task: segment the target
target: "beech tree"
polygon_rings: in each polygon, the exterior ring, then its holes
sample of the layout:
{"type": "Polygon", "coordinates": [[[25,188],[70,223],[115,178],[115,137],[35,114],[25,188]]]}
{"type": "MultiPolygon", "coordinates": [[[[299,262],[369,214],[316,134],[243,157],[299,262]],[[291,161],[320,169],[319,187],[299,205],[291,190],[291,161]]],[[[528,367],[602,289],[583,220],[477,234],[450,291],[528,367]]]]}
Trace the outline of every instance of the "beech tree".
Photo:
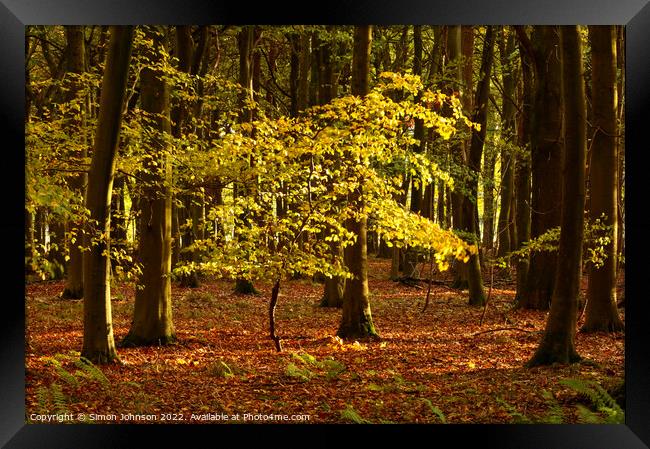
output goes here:
{"type": "MultiPolygon", "coordinates": [[[[68,264],[65,289],[62,293],[62,299],[79,299],[83,297],[83,256],[80,246],[82,242],[82,222],[68,222],[67,230],[69,251],[69,260],[68,264]]],[[[74,77],[82,74],[85,70],[85,51],[84,30],[83,26],[65,26],[68,54],[66,59],[67,73],[74,77]]],[[[79,109],[70,113],[69,122],[70,134],[81,133],[82,139],[85,132],[85,98],[81,101],[76,101],[79,109]]],[[[83,199],[85,192],[87,177],[87,173],[80,173],[70,177],[70,187],[83,199]]],[[[79,79],[72,78],[69,82],[67,101],[74,101],[81,90],[81,83],[79,79]]],[[[82,159],[88,156],[84,147],[78,157],[82,159]]]]}
{"type": "Polygon", "coordinates": [[[502,132],[504,141],[509,145],[505,145],[501,152],[501,199],[497,229],[498,249],[497,255],[501,257],[509,253],[514,245],[510,238],[513,212],[511,206],[514,190],[514,170],[515,160],[512,153],[512,146],[515,142],[515,115],[516,111],[515,96],[515,60],[511,56],[515,49],[515,40],[512,32],[504,33],[503,33],[499,43],[501,61],[503,90],[502,95],[502,132]]]}
{"type": "Polygon", "coordinates": [[[140,230],[138,250],[138,258],[142,266],[142,274],[138,281],[136,290],[133,320],[128,334],[122,342],[124,346],[158,344],[167,344],[176,340],[172,317],[171,290],[171,202],[170,185],[172,172],[168,145],[166,141],[171,133],[169,87],[163,77],[163,72],[160,68],[167,54],[165,31],[150,27],[144,27],[145,39],[153,43],[144,55],[153,63],[153,67],[144,67],[141,76],[140,102],[149,128],[148,135],[144,140],[146,151],[144,166],[140,173],[140,177],[145,183],[140,201],[140,230]]]}
{"type": "MultiPolygon", "coordinates": [[[[346,229],[356,237],[355,242],[344,250],[345,264],[351,273],[353,278],[347,280],[344,291],[341,322],[337,334],[343,338],[378,337],[374,326],[369,302],[367,252],[367,217],[363,216],[350,218],[345,222],[346,229]]],[[[351,94],[364,97],[369,92],[369,69],[372,35],[372,26],[355,26],[352,69],[351,94]]],[[[362,179],[357,188],[350,192],[348,201],[357,205],[357,209],[364,209],[365,202],[362,179]]]]}
{"type": "Polygon", "coordinates": [[[133,26],[111,26],[110,31],[110,38],[101,93],[99,119],[96,132],[86,198],[86,206],[90,212],[90,220],[94,227],[85,229],[84,246],[88,248],[83,257],[84,289],[84,327],[82,356],[95,363],[109,363],[117,359],[113,332],[111,311],[109,242],[110,234],[110,208],[117,147],[132,47],[133,26]],[[96,239],[98,232],[102,237],[96,239]]]}
{"type": "MultiPolygon", "coordinates": [[[[254,100],[253,77],[254,66],[253,53],[253,48],[255,44],[255,27],[249,26],[245,26],[238,34],[237,38],[239,50],[239,83],[241,87],[241,91],[239,95],[239,102],[240,110],[239,119],[240,123],[251,122],[254,117],[254,109],[253,104],[254,100]]],[[[258,293],[252,282],[248,279],[238,278],[235,285],[235,291],[242,294],[247,294],[258,293]]],[[[234,184],[234,195],[238,196],[253,195],[253,192],[244,190],[241,185],[234,184]]],[[[250,211],[243,211],[245,220],[248,224],[250,220],[250,211]]],[[[255,188],[251,184],[250,188],[255,188]]]]}
{"type": "MultiPolygon", "coordinates": [[[[525,242],[530,241],[531,231],[530,227],[531,215],[530,207],[531,189],[531,172],[530,143],[531,121],[533,98],[533,74],[532,63],[525,55],[525,51],[520,41],[519,48],[522,74],[520,100],[521,106],[521,113],[519,118],[517,136],[518,145],[520,150],[515,157],[515,195],[516,199],[515,216],[517,232],[517,238],[514,249],[519,250],[525,242]]],[[[529,257],[519,257],[516,261],[516,283],[515,304],[522,303],[521,296],[525,290],[529,266],[529,257]]]]}
{"type": "Polygon", "coordinates": [[[618,314],[616,296],[617,239],[618,235],[617,191],[618,187],[617,170],[617,123],[616,119],[617,99],[616,56],[616,31],[614,26],[589,26],[592,61],[592,101],[594,134],[591,151],[590,178],[590,204],[589,215],[592,220],[598,220],[610,227],[608,243],[604,245],[605,256],[602,266],[590,268],[587,296],[586,319],[582,331],[619,331],[623,329],[623,324],[618,314]]]}
{"type": "MultiPolygon", "coordinates": [[[[533,65],[535,83],[531,122],[531,154],[532,194],[530,206],[531,214],[531,238],[535,239],[560,224],[561,186],[553,176],[561,171],[562,137],[562,109],[559,31],[555,26],[534,26],[531,40],[522,27],[517,27],[517,33],[533,65]]],[[[556,252],[540,251],[531,254],[525,289],[518,293],[518,305],[523,308],[544,310],[549,308],[553,287],[557,256],[556,252]]]]}
{"type": "MultiPolygon", "coordinates": [[[[477,234],[478,224],[476,219],[478,198],[478,175],[480,171],[483,148],[486,134],[488,100],[489,96],[489,87],[494,51],[494,32],[492,26],[487,26],[480,70],[481,77],[477,86],[475,101],[475,110],[472,121],[481,127],[473,130],[470,145],[467,165],[473,172],[474,177],[471,181],[468,190],[470,195],[463,200],[463,221],[464,230],[472,235],[474,241],[469,242],[478,244],[479,239],[477,234]]],[[[469,301],[470,305],[484,305],[485,295],[483,288],[478,254],[470,256],[467,267],[468,273],[469,301]]]]}
{"type": "Polygon", "coordinates": [[[586,131],[586,118],[585,85],[583,75],[582,46],[577,26],[560,26],[560,33],[562,93],[565,105],[564,126],[565,148],[563,160],[562,193],[562,209],[561,230],[554,287],[550,309],[543,338],[537,350],[527,365],[531,367],[556,363],[573,363],[581,359],[575,348],[578,300],[580,286],[582,262],[582,249],[585,195],[586,131]]]}

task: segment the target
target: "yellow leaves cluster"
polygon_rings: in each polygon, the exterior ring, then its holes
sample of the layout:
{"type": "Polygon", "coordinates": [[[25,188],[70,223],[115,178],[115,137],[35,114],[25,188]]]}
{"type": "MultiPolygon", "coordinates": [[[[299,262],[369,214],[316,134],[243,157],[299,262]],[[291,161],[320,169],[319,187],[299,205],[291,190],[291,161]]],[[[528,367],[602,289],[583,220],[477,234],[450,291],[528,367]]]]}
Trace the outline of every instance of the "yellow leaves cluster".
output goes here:
{"type": "Polygon", "coordinates": [[[455,133],[457,123],[468,123],[457,98],[438,92],[424,91],[420,77],[408,74],[383,73],[379,84],[365,97],[348,96],[334,99],[329,104],[312,108],[299,117],[261,118],[255,121],[234,126],[210,147],[208,158],[187,161],[194,169],[193,175],[200,179],[219,178],[222,182],[248,194],[234,196],[227,203],[208,212],[208,218],[219,223],[224,232],[224,239],[194,243],[194,249],[204,255],[204,261],[198,265],[216,274],[254,279],[258,277],[280,279],[297,272],[348,276],[338,256],[332,256],[328,242],[337,242],[344,247],[352,243],[356,237],[342,227],[346,220],[372,217],[379,233],[387,240],[397,245],[410,245],[435,254],[439,267],[444,270],[450,257],[465,259],[472,250],[465,242],[426,219],[403,209],[394,199],[401,193],[401,179],[381,169],[392,164],[404,164],[415,179],[428,184],[440,179],[451,184],[451,178],[426,155],[411,152],[416,142],[409,124],[418,119],[446,140],[455,133]],[[391,96],[397,90],[407,93],[400,102],[393,100],[391,96]],[[363,191],[362,201],[350,200],[350,192],[363,191]],[[279,200],[284,205],[283,215],[275,206],[279,200]],[[443,104],[451,113],[440,114],[443,104]]]}
{"type": "Polygon", "coordinates": [[[451,231],[443,229],[437,224],[422,216],[411,212],[391,199],[373,203],[372,208],[373,215],[376,219],[376,229],[389,246],[395,245],[401,247],[407,245],[432,253],[441,272],[449,268],[448,259],[453,258],[466,262],[471,254],[477,254],[477,247],[467,243],[451,231]]]}
{"type": "Polygon", "coordinates": [[[329,345],[330,348],[336,351],[342,352],[349,351],[364,351],[368,349],[368,347],[366,344],[362,344],[356,340],[352,343],[347,343],[338,336],[333,336],[329,345]]]}

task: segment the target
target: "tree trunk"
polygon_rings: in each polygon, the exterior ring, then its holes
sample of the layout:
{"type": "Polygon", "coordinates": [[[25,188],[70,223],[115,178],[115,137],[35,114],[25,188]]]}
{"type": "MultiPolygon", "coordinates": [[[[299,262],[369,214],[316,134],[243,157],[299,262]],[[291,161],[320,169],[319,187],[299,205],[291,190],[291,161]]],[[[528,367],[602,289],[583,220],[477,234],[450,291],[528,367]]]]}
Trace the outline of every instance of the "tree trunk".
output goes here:
{"type": "Polygon", "coordinates": [[[110,237],[110,220],[109,207],[111,199],[116,153],[122,115],[121,111],[124,100],[131,54],[133,26],[112,26],[108,53],[102,85],[99,120],[97,125],[94,149],[88,180],[86,205],[90,212],[90,218],[98,223],[95,232],[86,232],[84,239],[84,246],[92,248],[83,255],[84,269],[84,323],[83,346],[81,355],[94,363],[109,363],[117,359],[113,334],[110,295],[110,259],[107,252],[109,248],[108,239],[101,239],[98,245],[91,247],[91,237],[103,233],[110,237]]]}
{"type": "MultiPolygon", "coordinates": [[[[618,227],[617,234],[617,262],[623,259],[625,252],[625,239],[623,238],[625,225],[624,212],[624,197],[623,192],[625,181],[625,139],[620,137],[617,141],[617,157],[618,175],[617,198],[618,227]]],[[[617,25],[617,67],[620,72],[617,84],[618,97],[617,102],[617,134],[623,136],[625,127],[624,123],[625,109],[625,81],[626,77],[625,66],[625,27],[621,25],[617,25]]],[[[617,272],[623,264],[617,263],[617,272]]]]}
{"type": "MultiPolygon", "coordinates": [[[[413,28],[414,47],[413,68],[413,74],[422,76],[422,54],[423,50],[422,35],[422,27],[416,24],[413,28]]],[[[420,179],[416,176],[412,176],[411,181],[411,194],[410,211],[415,213],[420,214],[422,210],[422,197],[423,187],[420,179]]],[[[404,271],[405,277],[416,277],[416,273],[418,261],[418,253],[408,246],[405,252],[404,271]]],[[[425,140],[424,125],[422,119],[414,119],[414,138],[419,141],[413,147],[412,151],[415,153],[423,153],[425,148],[425,140]]]]}
{"type": "Polygon", "coordinates": [[[485,154],[483,172],[483,238],[482,242],[485,250],[489,250],[493,249],[494,235],[494,218],[495,213],[494,194],[494,177],[496,158],[496,154],[492,151],[485,154]]]}
{"type": "MultiPolygon", "coordinates": [[[[522,244],[530,239],[530,197],[531,191],[530,182],[531,178],[530,159],[530,140],[532,97],[532,64],[525,56],[524,49],[520,47],[522,72],[521,107],[522,112],[518,128],[518,140],[519,146],[522,150],[516,158],[516,177],[515,182],[516,196],[516,205],[515,209],[516,215],[517,240],[514,249],[520,249],[522,244]]],[[[516,262],[516,288],[515,303],[520,303],[522,294],[526,285],[529,266],[529,256],[520,258],[516,262]]]]}
{"type": "MultiPolygon", "coordinates": [[[[320,105],[327,105],[337,94],[337,87],[335,83],[334,72],[334,62],[332,56],[333,50],[331,42],[319,42],[316,52],[318,63],[318,68],[319,92],[318,97],[320,105]]],[[[342,307],[346,280],[341,276],[325,277],[323,296],[321,300],[320,305],[324,307],[342,307]]],[[[333,241],[329,244],[332,257],[344,260],[344,250],[338,241],[333,241]]]]}
{"type": "MultiPolygon", "coordinates": [[[[176,340],[172,316],[171,289],[171,196],[170,187],[172,171],[164,135],[171,135],[169,87],[163,77],[162,71],[145,67],[141,74],[141,91],[140,96],[142,109],[154,117],[156,135],[146,142],[148,157],[140,174],[145,183],[140,204],[140,234],[138,250],[139,259],[142,265],[142,272],[135,295],[134,313],[130,331],[123,341],[123,346],[160,345],[168,344],[176,340]]],[[[155,64],[163,64],[161,52],[166,51],[165,37],[151,27],[145,27],[145,36],[153,42],[153,46],[147,53],[147,57],[155,64]]]]}
{"type": "MultiPolygon", "coordinates": [[[[446,87],[447,93],[460,92],[460,85],[464,83],[464,93],[461,97],[463,108],[467,114],[471,114],[472,103],[471,96],[471,71],[465,70],[461,65],[461,56],[471,58],[473,50],[469,45],[463,45],[462,30],[461,26],[448,26],[447,31],[447,50],[448,64],[452,65],[453,71],[450,75],[458,84],[446,87]]],[[[463,209],[464,198],[459,190],[451,191],[451,201],[447,203],[451,208],[451,216],[453,228],[460,231],[465,228],[463,209]]],[[[459,166],[467,164],[467,157],[465,148],[466,144],[459,139],[450,145],[451,163],[459,166]]],[[[453,288],[466,289],[468,285],[467,264],[454,261],[455,277],[453,284],[453,288]]]]}
{"type": "MultiPolygon", "coordinates": [[[[65,299],[79,299],[83,297],[83,255],[80,248],[82,223],[78,221],[71,223],[66,223],[67,231],[69,238],[68,244],[69,250],[66,284],[61,296],[65,299]]],[[[67,73],[80,74],[84,72],[84,59],[85,51],[83,26],[65,26],[68,53],[67,62],[67,73]]],[[[82,150],[77,157],[83,160],[87,155],[84,143],[83,133],[85,129],[85,121],[83,107],[84,101],[77,120],[72,113],[68,123],[70,135],[80,135],[82,140],[82,150]]],[[[70,177],[69,184],[70,188],[78,194],[83,200],[85,187],[87,180],[87,174],[83,173],[70,177]]],[[[78,80],[73,79],[69,87],[66,100],[69,102],[75,100],[81,86],[78,80]]]]}
{"type": "MultiPolygon", "coordinates": [[[[241,110],[239,118],[239,123],[249,122],[253,120],[253,110],[245,106],[247,99],[253,100],[253,59],[252,54],[253,50],[255,29],[251,26],[246,26],[238,33],[239,57],[239,84],[246,90],[239,95],[239,102],[241,110]]],[[[235,283],[235,292],[241,294],[256,294],[257,291],[252,282],[246,279],[238,278],[235,283]]],[[[235,197],[251,194],[240,187],[236,185],[232,195],[235,197]]]]}
{"type": "MultiPolygon", "coordinates": [[[[346,229],[356,235],[355,243],[345,248],[345,263],[354,278],[346,280],[343,302],[342,320],[337,335],[343,338],[353,338],[376,337],[377,335],[372,319],[369,298],[368,282],[367,239],[367,219],[363,213],[365,207],[363,193],[362,182],[356,191],[350,192],[349,200],[358,210],[362,211],[362,217],[358,219],[353,218],[346,220],[346,229]]],[[[371,50],[372,32],[372,26],[367,25],[363,26],[355,26],[352,74],[352,95],[365,96],[369,90],[369,62],[371,50]]]]}
{"type": "Polygon", "coordinates": [[[539,347],[527,366],[550,365],[554,363],[568,364],[581,360],[575,348],[578,297],[580,289],[585,192],[586,132],[585,86],[583,77],[582,48],[577,26],[560,26],[560,32],[562,67],[562,90],[566,113],[564,117],[565,137],[565,147],[563,165],[561,230],[554,290],[544,335],[539,347]]]}
{"type": "Polygon", "coordinates": [[[587,297],[586,318],[582,331],[605,331],[614,332],[623,330],[623,324],[618,314],[616,302],[616,267],[618,223],[617,218],[617,124],[616,120],[617,100],[616,71],[616,41],[615,26],[589,26],[589,35],[591,43],[592,67],[592,96],[595,134],[592,143],[591,166],[591,199],[589,213],[591,220],[598,220],[604,214],[603,224],[611,226],[610,243],[605,246],[605,263],[599,268],[592,267],[590,270],[587,297]]]}
{"type": "MultiPolygon", "coordinates": [[[[474,174],[469,183],[469,192],[470,198],[464,198],[464,215],[463,219],[466,231],[475,235],[473,244],[479,245],[479,240],[477,234],[478,224],[475,219],[477,208],[478,178],[481,168],[482,153],[486,134],[489,88],[494,49],[494,34],[492,26],[488,26],[486,32],[480,71],[482,75],[477,86],[475,107],[475,111],[472,121],[480,124],[480,131],[472,130],[472,135],[468,158],[468,167],[474,174]]],[[[485,300],[478,253],[471,255],[467,264],[468,273],[469,305],[483,305],[485,300]]]]}
{"type": "MultiPolygon", "coordinates": [[[[177,223],[179,237],[175,240],[179,244],[181,234],[183,247],[187,247],[193,243],[197,237],[200,218],[200,212],[201,206],[191,194],[185,194],[180,197],[183,204],[183,212],[177,210],[173,226],[177,223]],[[185,226],[187,218],[191,221],[191,226],[185,226]]],[[[194,49],[190,26],[176,26],[176,46],[179,63],[178,70],[189,74],[193,67],[198,67],[195,57],[200,62],[202,54],[193,55],[194,49]]],[[[171,117],[173,122],[172,133],[175,138],[179,139],[183,136],[188,116],[188,108],[182,99],[171,109],[171,117]]],[[[183,273],[180,277],[180,283],[181,287],[197,288],[201,285],[196,270],[189,273],[183,273]]],[[[174,247],[179,260],[186,262],[198,261],[198,254],[194,251],[188,251],[180,252],[180,245],[176,243],[174,247]]]]}
{"type": "MultiPolygon", "coordinates": [[[[531,238],[535,238],[560,225],[561,197],[561,190],[556,178],[561,171],[562,139],[562,116],[561,79],[559,55],[559,33],[556,26],[535,26],[532,41],[534,47],[535,71],[536,80],[531,133],[531,152],[532,158],[531,238]]],[[[557,253],[541,251],[531,254],[526,287],[521,296],[519,304],[522,308],[544,310],[549,308],[553,288],[557,257],[557,253]]]]}
{"type": "Polygon", "coordinates": [[[47,258],[51,267],[50,274],[53,280],[60,280],[64,278],[66,265],[65,260],[65,248],[66,242],[65,233],[66,223],[60,218],[52,213],[48,213],[48,224],[49,246],[47,254],[47,258]]]}
{"type": "MultiPolygon", "coordinates": [[[[511,233],[511,205],[514,188],[514,161],[510,145],[501,151],[501,198],[498,225],[498,249],[497,256],[501,257],[512,251],[511,233]]],[[[502,69],[503,97],[502,135],[505,141],[510,144],[514,144],[515,138],[515,90],[514,63],[510,61],[510,56],[514,51],[514,35],[510,32],[507,37],[503,35],[500,47],[502,69]]]]}

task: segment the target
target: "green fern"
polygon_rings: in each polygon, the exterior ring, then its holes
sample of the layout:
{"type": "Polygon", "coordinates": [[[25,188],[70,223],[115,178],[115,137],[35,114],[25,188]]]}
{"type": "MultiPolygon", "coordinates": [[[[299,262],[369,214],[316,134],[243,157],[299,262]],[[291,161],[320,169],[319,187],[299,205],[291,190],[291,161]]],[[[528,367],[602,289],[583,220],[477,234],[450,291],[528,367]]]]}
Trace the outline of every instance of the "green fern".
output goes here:
{"type": "Polygon", "coordinates": [[[355,409],[351,405],[347,405],[346,409],[340,411],[340,415],[343,420],[352,422],[358,424],[370,424],[371,422],[361,417],[355,409]]]}
{"type": "Polygon", "coordinates": [[[329,380],[336,378],[342,373],[346,370],[346,366],[342,363],[330,357],[325,359],[319,364],[321,368],[326,369],[326,378],[329,380]]]}
{"type": "Polygon", "coordinates": [[[336,378],[347,369],[345,365],[331,357],[327,357],[320,361],[312,355],[306,352],[292,353],[290,357],[298,363],[289,362],[285,370],[285,375],[307,381],[318,375],[322,375],[324,370],[325,377],[329,380],[336,378]],[[317,372],[314,372],[310,369],[316,369],[317,372]]]}
{"type": "Polygon", "coordinates": [[[582,396],[588,399],[592,406],[601,414],[595,414],[590,410],[583,406],[578,405],[579,416],[583,422],[592,423],[594,422],[616,424],[621,424],[625,422],[625,414],[623,410],[616,401],[601,385],[593,381],[578,379],[564,379],[559,382],[572,389],[582,396]],[[587,413],[588,410],[591,414],[587,413]]]}
{"type": "Polygon", "coordinates": [[[553,424],[562,424],[564,421],[564,413],[560,405],[555,397],[551,392],[545,390],[541,393],[549,407],[549,411],[548,411],[544,420],[546,423],[553,424]]]}
{"type": "Polygon", "coordinates": [[[444,425],[446,423],[446,419],[444,414],[438,407],[434,406],[430,400],[426,398],[420,398],[421,402],[422,401],[430,408],[431,412],[435,414],[440,420],[444,425]]]}
{"type": "Polygon", "coordinates": [[[107,389],[110,387],[110,383],[102,371],[97,367],[89,360],[83,357],[74,361],[75,366],[80,370],[75,372],[80,374],[88,379],[93,380],[99,383],[102,387],[107,389]]]}
{"type": "Polygon", "coordinates": [[[38,405],[38,412],[41,414],[46,414],[50,409],[49,405],[50,401],[49,397],[50,397],[49,389],[41,385],[36,392],[36,397],[38,405]]]}
{"type": "Polygon", "coordinates": [[[319,364],[318,363],[317,358],[312,355],[306,352],[301,352],[303,353],[292,353],[291,356],[295,359],[306,364],[315,365],[319,364]]]}
{"type": "Polygon", "coordinates": [[[298,378],[303,381],[308,381],[312,378],[313,374],[310,370],[306,368],[301,368],[297,366],[293,363],[289,363],[286,368],[285,373],[288,377],[298,378]]]}
{"type": "Polygon", "coordinates": [[[52,365],[58,377],[59,378],[64,381],[71,386],[75,388],[79,386],[79,382],[77,378],[72,374],[63,368],[62,361],[68,361],[68,356],[61,354],[57,354],[52,357],[45,357],[44,360],[47,365],[52,365]]]}
{"type": "Polygon", "coordinates": [[[50,388],[50,396],[52,403],[54,414],[64,414],[69,413],[68,403],[66,395],[63,392],[62,388],[59,384],[53,383],[50,388]]]}
{"type": "Polygon", "coordinates": [[[518,424],[530,424],[533,422],[529,418],[521,413],[513,406],[504,400],[500,398],[496,398],[496,400],[508,413],[512,417],[513,423],[518,424]]]}
{"type": "Polygon", "coordinates": [[[576,408],[578,412],[579,421],[583,423],[590,424],[599,424],[603,422],[602,417],[597,414],[582,404],[577,404],[576,408]]]}

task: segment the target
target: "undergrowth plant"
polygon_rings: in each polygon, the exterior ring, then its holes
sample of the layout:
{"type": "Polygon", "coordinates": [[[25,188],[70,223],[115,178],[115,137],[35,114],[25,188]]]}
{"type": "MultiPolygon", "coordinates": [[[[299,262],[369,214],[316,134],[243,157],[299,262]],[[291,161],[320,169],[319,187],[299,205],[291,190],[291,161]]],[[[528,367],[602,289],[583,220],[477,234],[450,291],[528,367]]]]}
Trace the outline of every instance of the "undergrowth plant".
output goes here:
{"type": "MultiPolygon", "coordinates": [[[[560,380],[560,384],[568,387],[577,393],[581,397],[589,401],[589,407],[582,404],[576,404],[579,422],[590,424],[625,424],[625,413],[615,400],[601,385],[594,381],[570,378],[560,380]]],[[[520,412],[517,408],[500,398],[496,398],[497,402],[506,410],[515,424],[531,424],[536,423],[561,424],[565,422],[565,414],[560,404],[551,392],[544,390],[542,395],[548,408],[547,412],[541,417],[529,417],[520,412]]]]}
{"type": "Polygon", "coordinates": [[[347,404],[346,408],[340,411],[340,416],[343,421],[349,422],[357,424],[371,424],[372,422],[362,417],[351,405],[347,404]]]}
{"type": "Polygon", "coordinates": [[[68,354],[64,354],[58,353],[53,356],[42,357],[41,359],[46,366],[52,367],[57,379],[48,386],[41,386],[36,390],[37,408],[38,412],[42,414],[49,414],[58,415],[71,413],[70,407],[71,397],[64,392],[61,383],[65,383],[74,389],[78,389],[88,383],[99,384],[103,390],[108,390],[110,386],[110,382],[99,368],[98,368],[87,359],[79,356],[79,352],[72,351],[68,354]],[[64,365],[72,364],[73,369],[66,369],[64,365]]]}
{"type": "Polygon", "coordinates": [[[625,415],[624,410],[620,407],[616,401],[601,385],[596,382],[582,379],[563,379],[560,383],[574,390],[581,396],[589,400],[595,411],[581,404],[576,405],[581,422],[590,423],[625,424],[625,415]]]}
{"type": "Polygon", "coordinates": [[[308,381],[317,376],[324,376],[328,381],[336,378],[347,369],[344,364],[329,356],[321,360],[306,352],[301,352],[297,353],[293,352],[290,357],[296,362],[289,362],[286,367],[285,371],[285,375],[292,378],[296,378],[304,382],[308,381]]]}

